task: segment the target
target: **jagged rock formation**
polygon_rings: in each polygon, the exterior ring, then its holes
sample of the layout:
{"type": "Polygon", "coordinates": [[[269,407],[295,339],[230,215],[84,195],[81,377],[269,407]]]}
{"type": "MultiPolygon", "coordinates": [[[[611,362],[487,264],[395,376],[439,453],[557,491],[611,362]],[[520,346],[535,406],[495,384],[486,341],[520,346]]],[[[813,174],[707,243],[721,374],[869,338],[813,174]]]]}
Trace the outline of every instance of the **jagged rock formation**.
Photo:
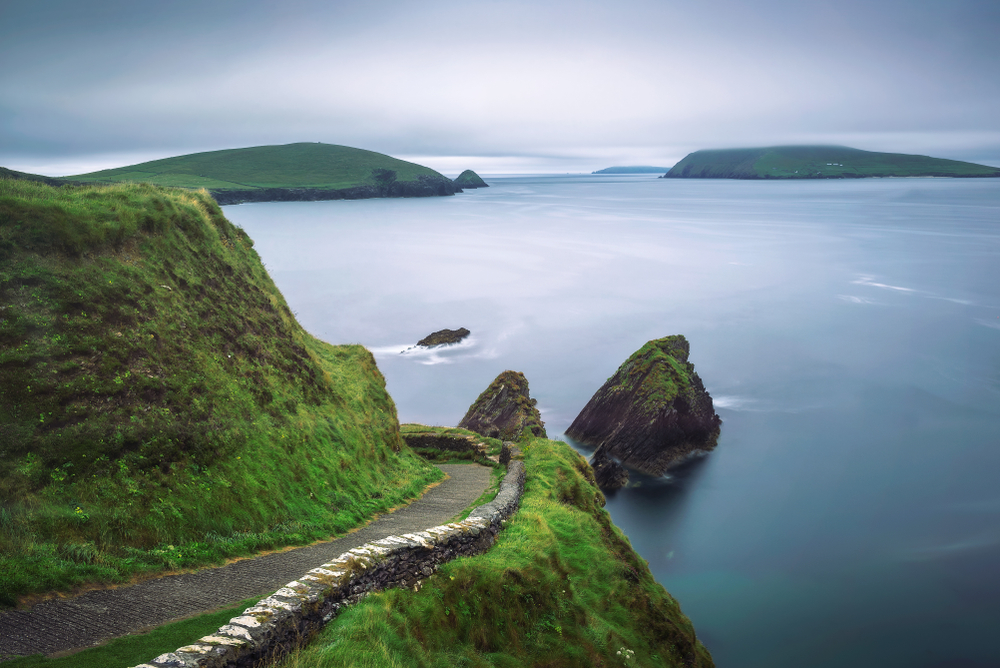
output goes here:
{"type": "Polygon", "coordinates": [[[688,359],[689,345],[684,336],[677,335],[650,341],[628,359],[591,399],[566,432],[568,436],[584,444],[598,447],[595,456],[599,464],[609,469],[608,476],[615,477],[614,469],[602,463],[613,458],[626,466],[651,475],[661,475],[672,466],[715,447],[720,430],[721,420],[715,412],[711,398],[688,359]]]}
{"type": "Polygon", "coordinates": [[[472,170],[464,170],[453,182],[456,187],[464,189],[468,188],[471,189],[489,187],[487,183],[472,170]]]}
{"type": "Polygon", "coordinates": [[[470,335],[470,331],[464,327],[456,330],[444,329],[435,332],[420,340],[416,345],[427,347],[441,345],[458,343],[470,335]]]}
{"type": "Polygon", "coordinates": [[[543,423],[536,407],[536,401],[529,396],[528,381],[522,373],[508,370],[500,374],[476,400],[459,423],[458,427],[467,429],[488,437],[498,438],[507,441],[517,441],[530,436],[547,438],[543,423]]]}

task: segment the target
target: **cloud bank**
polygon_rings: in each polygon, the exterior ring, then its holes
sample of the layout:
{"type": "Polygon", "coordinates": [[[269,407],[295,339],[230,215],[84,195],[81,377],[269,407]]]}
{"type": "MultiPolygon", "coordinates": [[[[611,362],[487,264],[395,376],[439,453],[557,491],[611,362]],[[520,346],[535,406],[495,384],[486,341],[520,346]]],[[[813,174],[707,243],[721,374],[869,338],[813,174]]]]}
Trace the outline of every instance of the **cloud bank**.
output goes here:
{"type": "Polygon", "coordinates": [[[798,143],[837,143],[865,149],[919,153],[1000,164],[1000,5],[993,1],[765,2],[534,2],[484,1],[460,6],[442,2],[222,2],[206,3],[40,2],[0,8],[0,165],[62,174],[201,150],[302,141],[344,144],[417,159],[449,173],[471,166],[479,171],[589,171],[613,164],[670,164],[698,148],[798,143]]]}

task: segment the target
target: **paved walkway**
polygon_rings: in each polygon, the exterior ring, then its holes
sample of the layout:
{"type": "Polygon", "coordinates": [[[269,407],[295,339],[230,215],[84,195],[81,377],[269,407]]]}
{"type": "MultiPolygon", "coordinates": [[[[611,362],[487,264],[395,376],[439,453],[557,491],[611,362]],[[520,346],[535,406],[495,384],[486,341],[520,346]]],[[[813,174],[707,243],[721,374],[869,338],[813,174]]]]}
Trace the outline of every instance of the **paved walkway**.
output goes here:
{"type": "Polygon", "coordinates": [[[384,516],[355,532],[331,541],[236,562],[220,567],[146,581],[133,586],[89,592],[71,599],[43,601],[27,611],[0,612],[0,659],[42,653],[47,655],[67,650],[83,648],[181,618],[227,606],[254,596],[263,597],[321,564],[334,559],[347,550],[387,536],[418,531],[443,524],[470,506],[489,485],[491,469],[480,465],[440,465],[450,477],[407,506],[384,516]]]}

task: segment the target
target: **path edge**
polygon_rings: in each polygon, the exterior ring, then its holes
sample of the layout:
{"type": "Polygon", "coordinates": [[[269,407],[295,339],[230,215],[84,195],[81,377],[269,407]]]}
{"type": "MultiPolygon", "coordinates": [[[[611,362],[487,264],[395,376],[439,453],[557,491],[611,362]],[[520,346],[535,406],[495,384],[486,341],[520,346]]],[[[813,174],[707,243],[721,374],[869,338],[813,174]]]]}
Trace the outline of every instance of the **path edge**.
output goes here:
{"type": "Polygon", "coordinates": [[[501,528],[519,507],[526,475],[524,461],[511,460],[496,497],[491,501],[475,508],[465,520],[398,536],[389,536],[352,549],[287,584],[231,620],[211,635],[132,668],[240,668],[258,665],[300,646],[336,616],[343,607],[356,602],[371,593],[394,587],[419,587],[418,583],[435,572],[439,565],[457,557],[481,554],[492,546],[501,528]]]}

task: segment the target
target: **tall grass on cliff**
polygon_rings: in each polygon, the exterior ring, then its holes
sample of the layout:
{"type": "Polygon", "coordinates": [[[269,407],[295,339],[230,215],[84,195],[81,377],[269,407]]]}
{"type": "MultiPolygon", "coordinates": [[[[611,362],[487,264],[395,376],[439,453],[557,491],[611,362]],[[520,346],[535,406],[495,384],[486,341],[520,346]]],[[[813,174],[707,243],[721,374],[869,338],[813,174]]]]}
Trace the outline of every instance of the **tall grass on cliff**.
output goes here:
{"type": "Polygon", "coordinates": [[[285,659],[280,668],[387,667],[408,668],[562,666],[713,666],[712,658],[675,600],[653,578],[647,566],[603,510],[604,499],[585,460],[564,443],[533,438],[523,444],[528,474],[522,505],[488,553],[447,563],[417,591],[396,589],[377,594],[346,610],[309,646],[285,659]]]}
{"type": "Polygon", "coordinates": [[[441,475],[402,444],[394,406],[371,354],[359,346],[331,346],[302,331],[243,231],[231,224],[208,194],[129,184],[105,187],[55,188],[33,182],[0,179],[0,574],[0,603],[10,605],[23,594],[67,589],[88,582],[118,582],[143,573],[190,567],[258,550],[308,542],[345,531],[412,496],[441,475]]]}

